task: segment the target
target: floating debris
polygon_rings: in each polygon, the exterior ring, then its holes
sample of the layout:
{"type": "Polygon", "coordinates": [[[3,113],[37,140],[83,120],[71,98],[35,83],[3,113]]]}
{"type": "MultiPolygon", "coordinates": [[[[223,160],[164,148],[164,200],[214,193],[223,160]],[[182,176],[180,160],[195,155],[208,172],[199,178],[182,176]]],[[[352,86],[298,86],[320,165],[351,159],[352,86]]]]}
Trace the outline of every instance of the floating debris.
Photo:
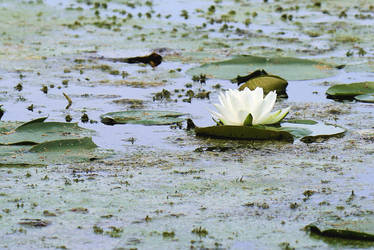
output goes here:
{"type": "Polygon", "coordinates": [[[163,59],[162,56],[154,52],[149,55],[145,56],[134,57],[126,58],[116,58],[96,57],[91,57],[94,59],[99,59],[106,60],[114,62],[130,63],[131,64],[141,63],[148,64],[154,68],[161,64],[163,59]]]}
{"type": "Polygon", "coordinates": [[[63,93],[64,97],[67,99],[68,103],[68,105],[64,108],[66,109],[70,109],[68,108],[72,105],[72,101],[70,97],[65,93],[63,93]]]}
{"type": "Polygon", "coordinates": [[[21,220],[18,224],[26,226],[34,227],[38,228],[39,227],[45,227],[51,224],[51,222],[46,220],[38,219],[21,219],[21,220]]]}

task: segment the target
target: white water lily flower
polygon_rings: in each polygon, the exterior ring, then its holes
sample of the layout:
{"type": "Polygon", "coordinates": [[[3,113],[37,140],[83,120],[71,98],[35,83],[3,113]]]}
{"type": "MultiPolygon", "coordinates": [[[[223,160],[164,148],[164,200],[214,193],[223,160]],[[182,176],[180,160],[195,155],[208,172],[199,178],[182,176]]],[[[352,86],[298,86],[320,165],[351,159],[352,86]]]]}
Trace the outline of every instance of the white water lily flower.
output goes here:
{"type": "Polygon", "coordinates": [[[277,93],[274,91],[269,92],[264,99],[263,89],[259,87],[252,91],[248,87],[241,91],[234,89],[230,89],[225,92],[221,92],[218,97],[220,102],[219,104],[214,104],[218,111],[219,112],[210,111],[213,116],[225,125],[238,125],[236,126],[249,125],[272,124],[277,123],[283,119],[288,114],[290,107],[270,113],[275,104],[277,93]]]}

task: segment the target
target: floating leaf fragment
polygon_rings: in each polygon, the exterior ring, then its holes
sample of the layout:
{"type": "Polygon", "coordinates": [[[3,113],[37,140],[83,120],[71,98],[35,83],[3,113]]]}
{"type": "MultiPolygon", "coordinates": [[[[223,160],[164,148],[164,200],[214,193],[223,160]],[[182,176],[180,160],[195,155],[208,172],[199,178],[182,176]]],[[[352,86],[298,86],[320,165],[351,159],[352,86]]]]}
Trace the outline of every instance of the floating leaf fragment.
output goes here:
{"type": "Polygon", "coordinates": [[[46,220],[38,219],[22,219],[18,224],[26,226],[35,227],[45,227],[51,224],[51,222],[46,220]]]}

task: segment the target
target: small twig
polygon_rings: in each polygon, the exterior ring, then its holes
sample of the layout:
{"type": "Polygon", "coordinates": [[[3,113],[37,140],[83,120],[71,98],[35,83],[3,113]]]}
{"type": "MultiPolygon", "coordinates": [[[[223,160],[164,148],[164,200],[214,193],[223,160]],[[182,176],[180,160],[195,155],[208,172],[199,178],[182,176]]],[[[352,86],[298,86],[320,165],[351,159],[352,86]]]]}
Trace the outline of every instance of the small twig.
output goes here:
{"type": "Polygon", "coordinates": [[[64,97],[67,99],[68,103],[68,106],[67,104],[66,109],[70,109],[69,108],[72,104],[72,100],[71,99],[67,94],[63,93],[64,97]]]}

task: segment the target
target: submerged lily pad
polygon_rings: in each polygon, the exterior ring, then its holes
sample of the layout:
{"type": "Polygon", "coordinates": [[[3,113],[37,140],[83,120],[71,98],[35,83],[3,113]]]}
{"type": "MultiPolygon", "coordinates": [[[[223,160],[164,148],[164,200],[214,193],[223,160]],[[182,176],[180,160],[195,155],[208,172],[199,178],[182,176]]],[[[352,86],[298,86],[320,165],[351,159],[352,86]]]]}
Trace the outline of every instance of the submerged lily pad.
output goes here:
{"type": "Polygon", "coordinates": [[[338,84],[331,87],[326,91],[328,98],[339,99],[351,99],[358,95],[370,94],[374,94],[374,82],[357,82],[359,83],[343,84],[338,84]]]}
{"type": "Polygon", "coordinates": [[[283,77],[288,80],[306,80],[330,77],[336,73],[336,71],[333,66],[325,63],[304,59],[285,57],[270,58],[247,55],[241,55],[235,57],[232,59],[219,62],[204,64],[198,67],[193,68],[187,71],[188,74],[193,75],[197,75],[204,74],[208,77],[214,78],[225,79],[229,80],[235,78],[239,75],[245,75],[259,68],[262,68],[269,72],[283,77]]]}
{"type": "Polygon", "coordinates": [[[81,150],[92,149],[97,147],[97,145],[93,142],[91,138],[87,137],[85,137],[81,139],[74,139],[58,140],[41,143],[32,147],[29,151],[32,152],[44,152],[69,151],[74,150],[77,148],[81,150]]]}
{"type": "Polygon", "coordinates": [[[313,235],[317,235],[323,237],[334,238],[359,241],[370,242],[374,243],[374,218],[371,216],[363,219],[357,219],[353,220],[345,219],[329,218],[325,220],[320,220],[314,223],[308,225],[304,228],[308,231],[313,235]]]}
{"type": "Polygon", "coordinates": [[[221,126],[201,127],[195,127],[195,132],[197,136],[205,136],[215,138],[237,139],[242,140],[277,140],[292,141],[297,138],[306,143],[314,142],[320,139],[327,139],[331,137],[344,135],[346,129],[333,125],[329,125],[309,120],[294,120],[287,122],[282,122],[280,127],[268,126],[229,126],[225,125],[221,126]]]}
{"type": "Polygon", "coordinates": [[[356,100],[361,102],[374,103],[374,92],[369,94],[358,95],[354,97],[355,99],[356,100]]]}
{"type": "Polygon", "coordinates": [[[112,154],[112,152],[100,150],[92,141],[90,138],[84,139],[73,139],[49,142],[34,146],[0,146],[0,167],[17,167],[40,166],[47,166],[51,164],[66,164],[84,162],[89,162],[93,160],[106,158],[112,154]]]}
{"type": "Polygon", "coordinates": [[[101,115],[101,122],[108,125],[121,124],[131,124],[154,125],[168,125],[178,123],[184,121],[184,119],[179,117],[185,115],[182,113],[170,111],[143,110],[130,110],[128,111],[112,112],[101,115]]]}

